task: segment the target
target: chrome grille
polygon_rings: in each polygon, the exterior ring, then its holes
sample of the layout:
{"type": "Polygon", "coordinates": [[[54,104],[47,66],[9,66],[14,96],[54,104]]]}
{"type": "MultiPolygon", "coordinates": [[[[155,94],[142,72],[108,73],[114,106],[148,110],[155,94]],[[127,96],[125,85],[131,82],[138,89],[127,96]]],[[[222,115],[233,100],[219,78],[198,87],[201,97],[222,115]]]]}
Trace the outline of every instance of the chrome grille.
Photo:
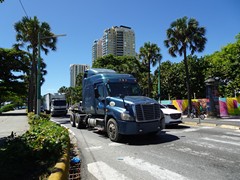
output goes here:
{"type": "Polygon", "coordinates": [[[170,114],[170,117],[173,119],[177,119],[181,118],[181,113],[176,113],[174,114],[170,114]]]}
{"type": "Polygon", "coordinates": [[[139,121],[152,121],[159,120],[160,118],[160,105],[158,104],[137,104],[139,105],[135,105],[136,120],[139,121]]]}

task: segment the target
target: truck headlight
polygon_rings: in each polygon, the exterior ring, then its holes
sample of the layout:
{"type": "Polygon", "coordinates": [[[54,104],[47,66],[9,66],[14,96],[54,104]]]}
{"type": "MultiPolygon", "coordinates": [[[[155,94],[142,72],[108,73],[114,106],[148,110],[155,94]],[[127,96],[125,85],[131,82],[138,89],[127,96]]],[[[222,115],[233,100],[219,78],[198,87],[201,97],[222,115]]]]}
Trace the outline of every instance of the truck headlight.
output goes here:
{"type": "Polygon", "coordinates": [[[124,111],[126,112],[122,112],[121,115],[121,119],[124,120],[134,120],[132,116],[131,117],[128,111],[124,111]]]}

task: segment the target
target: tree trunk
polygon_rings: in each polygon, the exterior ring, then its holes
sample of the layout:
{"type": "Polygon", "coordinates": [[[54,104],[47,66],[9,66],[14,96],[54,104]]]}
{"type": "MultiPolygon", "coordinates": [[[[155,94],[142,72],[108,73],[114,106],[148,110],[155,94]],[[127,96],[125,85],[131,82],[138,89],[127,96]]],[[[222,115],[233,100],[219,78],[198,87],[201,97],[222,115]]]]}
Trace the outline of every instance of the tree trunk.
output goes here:
{"type": "Polygon", "coordinates": [[[186,78],[187,94],[188,100],[188,115],[187,115],[189,118],[192,110],[191,93],[190,78],[189,74],[188,65],[186,53],[186,49],[185,47],[184,54],[184,62],[185,66],[186,78]]]}

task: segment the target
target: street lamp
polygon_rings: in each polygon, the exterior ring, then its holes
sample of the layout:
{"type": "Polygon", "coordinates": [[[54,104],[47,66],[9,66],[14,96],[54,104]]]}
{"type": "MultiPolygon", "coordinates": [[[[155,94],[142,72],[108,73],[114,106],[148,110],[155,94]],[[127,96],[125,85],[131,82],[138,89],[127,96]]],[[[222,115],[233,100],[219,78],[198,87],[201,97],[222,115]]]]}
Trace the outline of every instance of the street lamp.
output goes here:
{"type": "Polygon", "coordinates": [[[41,49],[40,45],[41,45],[40,41],[43,39],[53,38],[55,37],[66,36],[66,34],[55,35],[43,37],[42,38],[39,31],[38,33],[38,57],[37,72],[37,115],[40,115],[41,107],[41,84],[40,86],[41,82],[40,83],[41,79],[41,58],[40,53],[41,49]]]}

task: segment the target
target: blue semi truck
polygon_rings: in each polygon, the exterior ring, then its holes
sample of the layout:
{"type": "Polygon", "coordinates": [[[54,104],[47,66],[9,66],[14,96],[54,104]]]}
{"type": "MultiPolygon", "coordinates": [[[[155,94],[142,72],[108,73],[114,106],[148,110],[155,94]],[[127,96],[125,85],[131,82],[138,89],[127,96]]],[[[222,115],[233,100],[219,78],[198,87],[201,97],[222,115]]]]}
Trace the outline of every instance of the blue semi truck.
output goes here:
{"type": "Polygon", "coordinates": [[[111,141],[120,141],[123,134],[124,135],[151,134],[155,134],[165,127],[164,115],[161,110],[158,102],[153,99],[143,96],[142,95],[140,88],[135,78],[129,74],[119,74],[114,71],[115,70],[94,68],[85,71],[82,86],[82,98],[81,107],[77,108],[74,108],[70,114],[70,121],[72,126],[77,128],[86,127],[94,127],[106,132],[111,141]]]}

